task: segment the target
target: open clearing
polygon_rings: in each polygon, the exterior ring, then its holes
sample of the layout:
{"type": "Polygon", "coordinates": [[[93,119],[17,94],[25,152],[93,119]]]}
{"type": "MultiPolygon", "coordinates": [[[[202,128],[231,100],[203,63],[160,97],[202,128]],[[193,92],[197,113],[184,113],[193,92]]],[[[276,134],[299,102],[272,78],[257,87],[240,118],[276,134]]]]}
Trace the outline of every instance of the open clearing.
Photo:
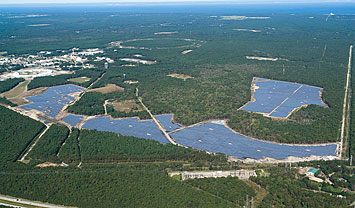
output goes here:
{"type": "Polygon", "coordinates": [[[190,79],[194,78],[188,75],[174,73],[172,74],[167,75],[167,76],[179,79],[183,79],[185,81],[186,79],[190,79]]]}
{"type": "Polygon", "coordinates": [[[188,49],[190,50],[185,50],[180,53],[185,54],[192,52],[194,50],[192,50],[188,49]]]}
{"type": "Polygon", "coordinates": [[[27,85],[29,84],[30,80],[26,80],[26,81],[20,83],[12,89],[11,90],[4,93],[3,92],[3,96],[7,98],[8,99],[16,98],[17,97],[23,94],[27,89],[27,85]]]}
{"type": "Polygon", "coordinates": [[[252,29],[253,30],[247,29],[232,29],[235,31],[247,31],[257,33],[262,32],[260,30],[256,30],[252,29]]]}
{"type": "Polygon", "coordinates": [[[85,77],[76,77],[78,78],[74,78],[68,79],[68,81],[77,83],[81,83],[79,84],[87,82],[91,80],[91,78],[85,77]]]}
{"type": "Polygon", "coordinates": [[[250,56],[246,56],[246,59],[254,60],[269,61],[276,61],[280,59],[277,58],[268,57],[264,57],[250,56]]]}
{"type": "Polygon", "coordinates": [[[135,100],[127,100],[123,101],[119,101],[121,102],[116,101],[112,103],[113,107],[116,111],[129,113],[130,112],[138,112],[143,110],[141,106],[137,104],[135,100]]]}
{"type": "Polygon", "coordinates": [[[124,88],[118,86],[114,84],[108,84],[104,87],[98,88],[96,88],[88,91],[99,92],[103,94],[105,94],[113,92],[120,92],[124,91],[124,88]]]}
{"type": "Polygon", "coordinates": [[[179,33],[176,31],[172,32],[157,32],[153,34],[155,35],[166,35],[179,33]]]}
{"type": "Polygon", "coordinates": [[[28,25],[26,26],[33,27],[38,27],[49,26],[52,24],[31,24],[33,25],[28,25]]]}
{"type": "Polygon", "coordinates": [[[157,61],[152,61],[139,59],[131,58],[123,58],[119,59],[119,60],[127,62],[131,62],[145,64],[151,65],[149,64],[155,64],[156,62],[157,61]]]}
{"type": "Polygon", "coordinates": [[[244,20],[249,19],[260,20],[264,20],[272,18],[270,17],[255,17],[239,16],[221,16],[221,18],[220,16],[221,20],[244,20]]]}

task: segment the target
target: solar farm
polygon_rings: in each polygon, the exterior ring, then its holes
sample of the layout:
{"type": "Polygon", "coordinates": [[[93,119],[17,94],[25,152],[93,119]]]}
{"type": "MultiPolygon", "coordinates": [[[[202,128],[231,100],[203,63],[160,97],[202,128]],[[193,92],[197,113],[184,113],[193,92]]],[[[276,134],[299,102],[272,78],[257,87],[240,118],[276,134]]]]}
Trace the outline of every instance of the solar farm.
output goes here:
{"type": "Polygon", "coordinates": [[[69,115],[63,118],[64,119],[61,119],[72,126],[74,126],[84,118],[84,117],[80,115],[70,114],[69,115]]]}
{"type": "Polygon", "coordinates": [[[253,112],[260,113],[266,116],[282,118],[287,118],[294,110],[303,106],[312,104],[322,106],[327,106],[321,101],[321,96],[322,88],[301,84],[267,79],[261,78],[254,78],[251,89],[252,89],[252,97],[251,101],[242,107],[241,110],[249,111],[253,112]]]}
{"type": "Polygon", "coordinates": [[[277,159],[285,159],[289,156],[300,157],[308,157],[312,155],[319,156],[335,156],[335,153],[337,146],[336,144],[330,144],[318,146],[316,145],[290,145],[267,142],[250,138],[234,132],[222,124],[215,122],[210,122],[202,125],[195,126],[174,132],[170,135],[179,143],[194,148],[207,151],[209,152],[222,153],[242,159],[243,158],[263,159],[265,157],[277,159]]]}
{"type": "MultiPolygon", "coordinates": [[[[172,114],[155,115],[159,122],[176,142],[184,146],[190,147],[210,152],[223,153],[241,159],[246,158],[261,159],[265,158],[284,159],[290,156],[299,157],[308,157],[312,155],[321,157],[328,156],[336,156],[337,144],[315,145],[293,145],[273,143],[254,139],[247,137],[233,131],[225,126],[225,121],[219,122],[211,122],[194,125],[190,127],[183,127],[174,123],[172,114]]],[[[271,116],[285,118],[296,108],[306,104],[315,104],[325,106],[319,98],[320,88],[300,84],[257,78],[254,81],[255,94],[254,92],[255,101],[246,105],[242,110],[253,111],[271,116]]],[[[97,116],[86,121],[81,128],[94,130],[112,132],[127,136],[132,136],[157,141],[164,144],[169,142],[154,122],[153,120],[139,120],[136,118],[127,118],[113,119],[108,116],[97,116]]],[[[35,109],[42,112],[46,115],[55,118],[65,105],[66,105],[75,98],[69,95],[72,93],[82,92],[83,88],[72,84],[49,87],[43,94],[27,97],[32,103],[20,107],[26,110],[30,110],[35,109]]],[[[74,127],[84,116],[72,114],[65,116],[62,120],[74,127]]]]}
{"type": "Polygon", "coordinates": [[[48,88],[43,94],[27,97],[26,99],[30,101],[31,103],[20,106],[21,108],[26,110],[30,110],[34,109],[42,112],[46,115],[51,117],[55,117],[62,109],[63,107],[73,100],[74,100],[74,97],[69,95],[69,94],[73,93],[77,93],[83,91],[84,88],[75,85],[69,84],[65,85],[61,85],[48,88]]]}
{"type": "Polygon", "coordinates": [[[83,128],[87,129],[112,132],[120,134],[127,136],[133,136],[146,139],[155,140],[162,143],[168,143],[168,142],[162,133],[158,129],[154,122],[151,120],[141,120],[141,121],[135,118],[114,119],[112,120],[107,116],[104,117],[97,117],[93,119],[88,120],[83,126],[83,128]]]}

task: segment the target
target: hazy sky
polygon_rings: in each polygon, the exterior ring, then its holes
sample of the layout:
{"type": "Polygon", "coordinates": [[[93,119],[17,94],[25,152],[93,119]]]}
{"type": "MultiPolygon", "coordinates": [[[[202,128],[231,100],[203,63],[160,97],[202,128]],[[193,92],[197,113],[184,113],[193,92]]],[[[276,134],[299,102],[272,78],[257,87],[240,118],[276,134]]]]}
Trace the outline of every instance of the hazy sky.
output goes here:
{"type": "MultiPolygon", "coordinates": [[[[94,3],[98,3],[113,2],[117,3],[128,2],[146,2],[144,3],[151,2],[215,2],[213,3],[224,2],[220,0],[0,0],[0,4],[23,4],[44,3],[94,3]]],[[[348,2],[355,3],[355,0],[229,0],[229,2],[238,3],[307,3],[328,2],[348,2]]]]}

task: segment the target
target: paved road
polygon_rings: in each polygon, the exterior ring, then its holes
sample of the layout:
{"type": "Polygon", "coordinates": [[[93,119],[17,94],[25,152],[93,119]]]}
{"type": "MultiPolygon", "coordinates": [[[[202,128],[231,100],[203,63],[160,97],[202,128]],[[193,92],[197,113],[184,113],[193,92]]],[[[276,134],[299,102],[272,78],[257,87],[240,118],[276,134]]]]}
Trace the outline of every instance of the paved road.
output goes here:
{"type": "MultiPolygon", "coordinates": [[[[9,204],[6,206],[11,205],[13,207],[29,207],[25,205],[30,205],[35,206],[47,208],[66,208],[66,206],[65,206],[50,204],[42,202],[32,201],[24,199],[17,198],[13,197],[6,196],[4,195],[0,195],[0,199],[12,202],[19,203],[23,204],[23,206],[16,206],[9,204]]],[[[1,203],[5,204],[7,203],[3,202],[1,203]]]]}

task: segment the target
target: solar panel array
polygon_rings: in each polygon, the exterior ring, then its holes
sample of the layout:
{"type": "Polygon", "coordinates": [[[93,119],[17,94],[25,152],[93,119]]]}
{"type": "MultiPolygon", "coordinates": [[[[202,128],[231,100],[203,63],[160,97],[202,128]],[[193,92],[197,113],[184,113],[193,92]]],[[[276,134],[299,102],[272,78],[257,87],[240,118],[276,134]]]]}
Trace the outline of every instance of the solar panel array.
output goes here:
{"type": "Polygon", "coordinates": [[[276,117],[286,118],[294,109],[306,105],[313,104],[321,106],[325,106],[320,97],[321,88],[302,84],[271,80],[262,78],[255,78],[255,84],[256,88],[254,94],[255,101],[251,102],[247,105],[242,108],[242,110],[255,112],[269,114],[269,116],[276,117]]]}
{"type": "Polygon", "coordinates": [[[83,119],[83,116],[80,115],[70,114],[69,115],[62,119],[64,121],[72,126],[74,126],[83,119]]]}
{"type": "Polygon", "coordinates": [[[159,120],[159,121],[166,130],[168,132],[181,128],[181,126],[172,122],[172,114],[167,114],[163,115],[158,115],[154,117],[159,120]]]}
{"type": "Polygon", "coordinates": [[[62,85],[51,87],[44,91],[42,94],[28,97],[26,99],[30,101],[31,103],[20,106],[22,108],[26,110],[30,110],[34,109],[38,110],[42,112],[46,115],[51,117],[55,117],[62,109],[65,105],[67,105],[70,101],[74,100],[74,97],[70,96],[69,94],[83,91],[84,88],[75,85],[69,84],[65,85],[62,85]]]}
{"type": "Polygon", "coordinates": [[[319,146],[311,145],[290,145],[273,143],[252,139],[235,133],[223,125],[210,122],[205,124],[184,129],[170,134],[178,143],[193,148],[211,152],[222,153],[239,158],[249,158],[260,159],[267,157],[278,159],[284,159],[289,156],[302,157],[308,157],[312,155],[319,156],[335,156],[335,152],[337,147],[335,144],[331,144],[319,146]]]}
{"type": "Polygon", "coordinates": [[[82,127],[88,129],[93,129],[101,131],[106,131],[113,132],[124,135],[128,136],[132,136],[142,138],[153,140],[163,143],[169,143],[169,142],[162,133],[157,127],[153,120],[144,120],[140,121],[135,118],[131,118],[117,119],[112,120],[107,116],[105,117],[98,117],[88,120],[82,127]]]}

